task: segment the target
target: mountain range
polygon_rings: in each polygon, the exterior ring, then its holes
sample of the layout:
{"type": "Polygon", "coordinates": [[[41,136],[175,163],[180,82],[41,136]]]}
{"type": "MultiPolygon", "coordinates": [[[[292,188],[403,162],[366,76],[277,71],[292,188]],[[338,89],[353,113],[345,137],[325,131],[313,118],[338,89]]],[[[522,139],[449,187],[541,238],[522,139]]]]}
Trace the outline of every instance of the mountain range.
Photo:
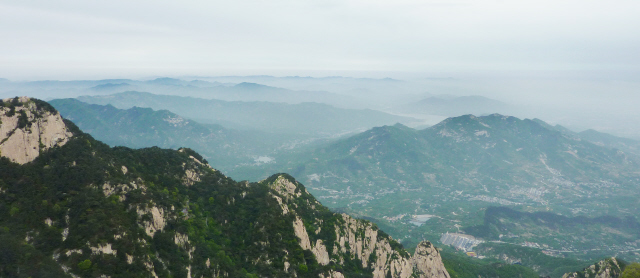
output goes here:
{"type": "Polygon", "coordinates": [[[133,107],[128,109],[118,109],[111,105],[100,105],[84,103],[75,99],[56,99],[48,102],[60,112],[63,117],[72,121],[85,132],[89,133],[95,138],[112,146],[124,146],[132,148],[157,147],[177,149],[181,147],[187,147],[198,151],[216,168],[225,172],[239,165],[269,162],[273,153],[283,149],[288,149],[295,145],[311,144],[306,137],[256,131],[228,129],[216,124],[204,124],[184,118],[167,110],[154,110],[150,108],[133,107]]]}
{"type": "MultiPolygon", "coordinates": [[[[316,187],[306,187],[287,174],[275,174],[257,183],[235,182],[210,166],[204,157],[190,149],[166,150],[155,147],[135,150],[124,147],[111,148],[83,132],[71,122],[63,119],[53,106],[39,100],[24,98],[4,99],[1,103],[0,184],[0,250],[0,272],[5,276],[68,277],[122,276],[193,277],[201,275],[240,277],[276,276],[281,277],[513,277],[537,277],[534,271],[523,266],[469,260],[446,250],[440,251],[427,241],[414,244],[415,239],[399,238],[411,244],[412,255],[378,227],[403,235],[403,221],[418,228],[412,235],[434,235],[424,230],[440,225],[443,230],[460,227],[451,223],[466,223],[474,206],[460,205],[468,202],[442,185],[433,191],[445,192],[443,202],[424,205],[427,189],[415,190],[407,175],[392,176],[421,160],[420,155],[430,154],[430,159],[440,159],[457,152],[464,161],[464,152],[491,163],[492,158],[517,157],[493,141],[483,142],[474,137],[501,138],[503,143],[523,144],[522,133],[537,139],[528,141],[527,147],[561,158],[540,160],[547,172],[562,171],[589,162],[607,171],[579,177],[585,180],[629,175],[625,167],[635,167],[633,156],[617,160],[612,158],[628,155],[610,147],[618,140],[608,141],[607,146],[599,146],[533,120],[523,120],[497,115],[482,117],[466,116],[450,119],[432,128],[416,130],[400,125],[380,127],[312,151],[315,161],[321,163],[324,155],[344,151],[381,162],[393,152],[395,160],[380,167],[396,166],[395,170],[378,172],[398,181],[398,191],[410,199],[398,200],[393,191],[365,196],[365,200],[387,199],[392,206],[399,201],[406,204],[392,208],[399,211],[413,207],[414,211],[399,217],[378,217],[357,199],[366,190],[348,185],[343,196],[357,200],[341,208],[333,204],[334,210],[349,211],[376,221],[379,225],[330,211],[310,194],[328,189],[317,187],[320,178],[312,174],[307,176],[316,187]],[[568,147],[587,158],[586,162],[573,154],[574,161],[557,154],[568,147]],[[448,209],[451,215],[422,214],[426,208],[448,209]],[[501,155],[493,154],[490,148],[502,148],[501,155]],[[438,136],[450,141],[437,143],[433,138],[438,136]],[[360,144],[356,147],[343,144],[354,140],[360,144]],[[470,151],[488,144],[484,151],[470,151]],[[468,132],[469,127],[486,128],[468,132]],[[436,151],[415,151],[427,147],[436,151]]],[[[172,142],[178,146],[182,141],[176,134],[206,134],[207,130],[225,134],[230,131],[218,126],[204,125],[180,117],[170,112],[139,108],[124,110],[66,99],[52,102],[97,134],[122,133],[122,141],[145,143],[128,137],[127,130],[135,130],[151,144],[172,142]]],[[[499,208],[479,209],[485,216],[484,226],[467,226],[464,231],[488,231],[484,238],[498,237],[498,241],[479,245],[478,250],[486,255],[525,264],[525,254],[533,254],[529,249],[504,248],[519,241],[509,240],[517,235],[531,241],[531,236],[512,228],[527,224],[525,230],[541,235],[536,229],[542,225],[552,230],[579,222],[612,234],[631,233],[637,228],[623,229],[638,220],[619,211],[625,219],[568,217],[552,213],[522,212],[528,206],[510,205],[518,210],[499,208]]],[[[557,278],[561,270],[575,271],[584,265],[564,258],[564,267],[553,268],[544,255],[528,256],[527,265],[557,278]]],[[[333,160],[334,169],[352,173],[352,179],[372,168],[357,160],[333,160]]],[[[462,171],[479,164],[452,160],[430,164],[433,170],[448,164],[462,171]]],[[[520,159],[530,164],[525,172],[535,177],[544,171],[524,154],[520,159]]],[[[521,168],[503,169],[516,179],[524,179],[521,168]]],[[[476,175],[496,176],[496,171],[475,168],[476,175]]],[[[321,194],[322,203],[343,200],[321,194]]],[[[577,176],[560,172],[567,181],[580,180],[577,176]]],[[[588,231],[578,236],[592,240],[594,235],[588,231]]],[[[563,229],[568,239],[579,235],[563,229]]],[[[369,183],[368,187],[379,188],[385,184],[369,183]]],[[[307,169],[295,167],[298,175],[307,169]]],[[[473,191],[473,183],[463,190],[473,191]]],[[[625,179],[616,180],[623,187],[625,179]]],[[[600,237],[603,243],[612,238],[600,237]]]]}
{"type": "MultiPolygon", "coordinates": [[[[640,156],[640,141],[632,139],[620,137],[605,133],[597,131],[593,129],[589,129],[579,132],[575,132],[564,127],[559,125],[551,127],[567,135],[571,136],[591,142],[597,145],[602,146],[609,148],[613,148],[618,149],[625,152],[640,156]]],[[[539,122],[543,123],[540,119],[539,122]]]]}
{"type": "MultiPolygon", "coordinates": [[[[637,216],[640,212],[637,205],[639,176],[637,156],[612,147],[593,143],[542,124],[537,120],[530,120],[494,114],[480,117],[469,115],[451,118],[425,130],[416,130],[400,125],[378,127],[314,150],[284,159],[278,163],[255,169],[250,179],[259,179],[270,171],[285,171],[302,181],[317,198],[330,207],[367,217],[394,228],[394,235],[407,244],[423,234],[434,241],[444,232],[459,232],[483,223],[488,206],[502,206],[526,212],[544,211],[563,216],[611,217],[617,219],[637,216]]],[[[628,259],[637,260],[638,256],[634,251],[640,237],[614,225],[606,224],[584,233],[568,233],[576,237],[567,236],[566,230],[535,234],[527,233],[528,229],[507,228],[514,236],[501,239],[512,244],[523,245],[543,237],[550,250],[572,251],[558,254],[585,259],[599,258],[602,250],[621,254],[628,259]]],[[[526,224],[517,218],[510,222],[517,227],[526,224]]]]}
{"type": "Polygon", "coordinates": [[[5,79],[3,86],[0,90],[0,95],[36,95],[44,98],[53,95],[60,97],[76,97],[82,95],[97,95],[119,93],[127,91],[148,91],[160,94],[177,95],[208,99],[215,99],[229,101],[258,101],[279,102],[291,104],[297,104],[305,102],[314,102],[327,104],[340,107],[351,107],[366,108],[360,103],[363,99],[346,94],[335,93],[325,90],[318,90],[311,87],[292,87],[285,83],[280,86],[267,85],[256,83],[259,79],[235,80],[218,82],[209,78],[195,78],[183,79],[162,77],[146,80],[120,79],[86,80],[77,80],[63,81],[55,80],[33,81],[10,81],[5,79]]]}
{"type": "Polygon", "coordinates": [[[315,102],[336,105],[343,103],[351,103],[355,101],[347,96],[321,91],[293,90],[254,83],[250,82],[230,83],[211,82],[200,80],[187,81],[173,78],[158,78],[142,82],[133,80],[122,81],[122,83],[112,83],[100,84],[88,89],[98,92],[107,93],[118,93],[126,91],[141,90],[151,90],[158,93],[175,95],[173,94],[188,91],[188,95],[192,97],[230,101],[256,101],[279,102],[291,104],[297,104],[305,102],[315,102]]]}
{"type": "MultiPolygon", "coordinates": [[[[577,250],[571,256],[578,250],[591,250],[585,260],[608,254],[634,257],[629,251],[640,237],[631,226],[618,226],[614,220],[635,224],[634,218],[622,220],[634,214],[635,182],[633,177],[638,161],[634,154],[620,151],[617,146],[633,146],[635,141],[592,131],[576,133],[560,126],[552,126],[538,119],[524,120],[495,114],[481,117],[467,116],[451,118],[432,128],[417,130],[401,125],[378,127],[346,139],[342,139],[311,151],[274,152],[275,160],[268,164],[244,163],[229,165],[236,153],[214,156],[213,165],[219,165],[228,174],[241,179],[260,180],[275,172],[289,172],[310,186],[310,191],[330,207],[374,220],[410,246],[419,243],[414,238],[426,234],[435,241],[440,233],[463,230],[481,238],[498,240],[498,234],[531,235],[524,237],[511,237],[506,241],[518,244],[528,241],[547,246],[547,250],[577,250]],[[493,214],[508,208],[487,209],[488,206],[504,206],[532,212],[549,211],[543,220],[525,221],[521,213],[493,214]],[[556,223],[548,219],[563,219],[564,215],[571,217],[597,216],[614,221],[585,220],[589,229],[574,230],[575,225],[563,226],[572,222],[562,220],[556,223]],[[552,233],[528,232],[547,229],[553,227],[552,233]],[[594,133],[600,136],[587,138],[580,135],[594,133]],[[606,233],[596,242],[593,237],[606,233]]],[[[201,135],[173,126],[163,126],[142,118],[155,118],[160,122],[168,111],[133,108],[148,113],[139,119],[122,110],[107,106],[91,105],[74,100],[60,100],[51,102],[82,126],[106,115],[119,115],[116,121],[100,123],[110,129],[101,133],[89,128],[88,132],[108,140],[110,134],[140,134],[140,146],[131,141],[125,145],[135,147],[154,146],[158,130],[145,134],[145,126],[158,127],[164,134],[170,129],[174,136],[158,136],[172,139],[171,144],[193,147],[208,157],[213,156],[207,149],[224,141],[209,140],[202,144],[193,144],[189,138],[197,138],[201,135]],[[71,103],[78,106],[73,114],[58,103],[71,103]],[[95,107],[103,116],[86,112],[87,107],[95,107]],[[141,123],[122,125],[117,131],[110,128],[126,123],[125,119],[141,123]]],[[[248,140],[236,146],[238,150],[248,149],[257,144],[248,140]]],[[[171,147],[164,141],[159,146],[171,147]]],[[[189,120],[190,126],[199,124],[189,120]]],[[[228,141],[238,140],[229,136],[228,141]]]]}
{"type": "Polygon", "coordinates": [[[270,102],[254,102],[226,101],[164,95],[158,95],[140,92],[126,92],[102,96],[83,96],[76,99],[87,103],[104,105],[110,104],[119,109],[128,109],[135,106],[151,108],[157,110],[168,110],[184,117],[203,123],[219,124],[228,128],[261,130],[274,133],[304,134],[318,136],[330,136],[362,130],[378,125],[413,122],[415,119],[387,114],[382,112],[366,109],[362,110],[337,108],[326,104],[312,103],[291,104],[270,102]]]}
{"type": "Polygon", "coordinates": [[[321,185],[327,188],[348,186],[356,194],[372,194],[377,189],[384,189],[385,185],[394,184],[408,189],[453,188],[466,194],[480,194],[492,192],[494,196],[513,203],[552,205],[568,202],[562,197],[576,195],[587,199],[590,195],[582,190],[612,187],[608,191],[598,195],[599,199],[605,194],[622,195],[633,194],[633,188],[627,187],[636,183],[638,163],[634,156],[615,149],[611,149],[565,135],[560,132],[546,128],[535,121],[525,120],[495,114],[489,116],[477,117],[470,115],[450,118],[433,127],[422,130],[415,130],[402,125],[386,126],[373,129],[317,150],[307,156],[314,157],[304,163],[305,167],[294,174],[306,178],[310,186],[321,185]],[[540,190],[539,194],[528,194],[530,189],[540,190]],[[545,190],[554,193],[547,196],[545,190]]]}
{"type": "Polygon", "coordinates": [[[59,113],[47,103],[29,98],[4,99],[0,108],[2,157],[0,157],[0,245],[0,272],[2,276],[21,277],[202,277],[437,277],[450,277],[443,265],[438,250],[426,241],[416,247],[414,255],[410,255],[403,247],[372,223],[332,212],[322,205],[298,182],[286,174],[277,174],[258,183],[236,182],[210,167],[204,158],[190,149],[168,150],[155,147],[136,150],[123,147],[111,148],[79,130],[72,122],[62,119],[59,113]]]}

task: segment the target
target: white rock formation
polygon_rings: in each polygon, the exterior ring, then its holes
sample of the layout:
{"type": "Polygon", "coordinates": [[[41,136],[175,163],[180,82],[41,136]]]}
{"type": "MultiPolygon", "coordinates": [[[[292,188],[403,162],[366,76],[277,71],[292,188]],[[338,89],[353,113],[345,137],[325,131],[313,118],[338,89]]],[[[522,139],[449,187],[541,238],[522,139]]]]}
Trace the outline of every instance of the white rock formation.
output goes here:
{"type": "Polygon", "coordinates": [[[622,274],[622,269],[619,263],[613,256],[612,258],[603,260],[597,263],[586,268],[579,272],[567,273],[562,276],[562,278],[576,278],[580,277],[593,278],[613,278],[618,277],[622,274]]]}
{"type": "Polygon", "coordinates": [[[80,254],[82,254],[83,253],[81,249],[75,249],[71,250],[67,250],[66,255],[66,256],[70,256],[75,253],[80,254]]]}
{"type": "Polygon", "coordinates": [[[324,275],[322,274],[320,274],[320,278],[345,278],[345,277],[342,273],[331,270],[330,272],[324,275]]]}
{"type": "Polygon", "coordinates": [[[328,265],[330,262],[329,254],[328,253],[326,247],[321,239],[318,239],[315,244],[311,251],[315,255],[316,259],[320,265],[328,265]]]}
{"type": "Polygon", "coordinates": [[[281,176],[276,179],[271,186],[271,188],[278,192],[279,194],[287,199],[293,197],[300,197],[302,193],[301,192],[296,185],[284,177],[282,176],[281,176]]]}
{"type": "MultiPolygon", "coordinates": [[[[283,209],[283,214],[293,213],[296,217],[292,224],[295,235],[299,238],[300,247],[305,250],[311,250],[319,264],[328,265],[332,259],[339,264],[343,263],[342,254],[346,254],[362,263],[362,267],[372,269],[374,278],[385,278],[389,274],[393,277],[403,278],[416,277],[433,277],[446,278],[450,277],[443,264],[438,250],[434,248],[430,242],[421,242],[416,249],[414,256],[410,255],[402,250],[393,250],[388,237],[379,237],[377,228],[370,222],[353,218],[343,213],[341,221],[335,225],[336,242],[332,249],[333,255],[327,252],[326,243],[319,239],[312,243],[302,218],[296,214],[295,207],[287,206],[288,201],[302,195],[301,190],[296,184],[281,176],[270,185],[277,193],[274,197],[283,209]],[[338,262],[336,258],[341,258],[338,262]]],[[[332,271],[319,276],[325,278],[344,278],[343,273],[332,271]]],[[[288,264],[285,264],[285,272],[288,268],[288,264]]]]}
{"type": "MultiPolygon", "coordinates": [[[[20,97],[19,101],[24,105],[15,107],[15,114],[11,116],[7,115],[10,111],[9,107],[0,106],[0,155],[8,158],[12,161],[20,164],[24,164],[32,161],[39,156],[40,152],[56,146],[61,146],[65,144],[72,135],[64,123],[60,114],[37,109],[36,104],[27,97],[20,97]],[[19,118],[22,112],[26,115],[29,124],[25,127],[19,129],[19,118]]],[[[8,103],[14,99],[4,99],[3,102],[8,103]]]]}
{"type": "Polygon", "coordinates": [[[186,169],[185,171],[185,175],[183,179],[183,183],[187,186],[190,186],[200,181],[200,174],[199,174],[194,170],[190,169],[186,169]]]}
{"type": "Polygon", "coordinates": [[[286,203],[283,203],[282,198],[278,197],[280,196],[272,195],[277,201],[279,204],[283,212],[283,215],[285,215],[290,212],[289,211],[288,207],[286,203]]]}
{"type": "Polygon", "coordinates": [[[413,264],[410,256],[402,254],[392,248],[388,240],[385,237],[378,241],[378,231],[373,229],[373,225],[371,223],[355,219],[345,214],[341,215],[345,223],[340,227],[336,225],[336,232],[337,240],[339,244],[338,248],[334,248],[334,253],[340,252],[351,254],[352,258],[358,258],[362,263],[363,268],[370,267],[373,271],[373,278],[384,278],[389,272],[392,277],[409,278],[413,273],[413,264]],[[375,253],[376,260],[369,266],[370,256],[375,253]]]}
{"type": "Polygon", "coordinates": [[[182,247],[186,247],[186,246],[189,242],[189,240],[188,235],[183,234],[179,233],[176,232],[175,236],[174,234],[174,243],[179,246],[182,247]]]}
{"type": "Polygon", "coordinates": [[[137,208],[137,214],[141,217],[146,214],[150,213],[152,217],[151,221],[143,221],[141,224],[144,228],[146,232],[149,236],[153,237],[156,231],[161,230],[166,226],[165,214],[163,208],[159,208],[155,206],[149,208],[143,208],[145,209],[137,208]]]}
{"type": "Polygon", "coordinates": [[[429,242],[423,241],[416,248],[413,258],[414,268],[416,272],[421,276],[418,277],[450,277],[444,266],[438,250],[429,242]]]}
{"type": "Polygon", "coordinates": [[[117,253],[117,251],[112,249],[112,245],[109,243],[108,243],[104,245],[99,245],[96,247],[90,246],[91,251],[92,249],[92,254],[96,255],[103,254],[111,254],[116,255],[117,253]]]}
{"type": "Polygon", "coordinates": [[[296,236],[300,239],[300,243],[301,247],[305,250],[309,250],[312,248],[311,247],[307,231],[301,218],[300,217],[296,217],[296,219],[293,223],[294,232],[296,236]]]}

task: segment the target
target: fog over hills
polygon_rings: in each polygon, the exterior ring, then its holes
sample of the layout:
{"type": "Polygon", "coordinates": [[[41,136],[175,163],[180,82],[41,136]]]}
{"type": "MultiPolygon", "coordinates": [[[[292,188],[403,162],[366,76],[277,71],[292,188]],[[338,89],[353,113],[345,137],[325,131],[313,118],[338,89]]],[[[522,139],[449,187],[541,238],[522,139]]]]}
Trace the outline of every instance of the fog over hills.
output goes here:
{"type": "Polygon", "coordinates": [[[149,93],[131,91],[112,95],[96,96],[84,96],[77,98],[84,102],[104,105],[109,104],[122,109],[126,109],[136,106],[168,110],[185,117],[204,123],[214,123],[231,128],[242,129],[254,129],[271,132],[278,132],[300,134],[309,134],[330,136],[345,133],[350,133],[360,129],[364,129],[379,125],[392,124],[399,122],[410,123],[417,120],[411,118],[391,115],[386,113],[367,109],[363,110],[336,108],[326,104],[312,103],[291,104],[271,102],[249,102],[213,100],[165,95],[157,95],[149,93]]]}
{"type": "Polygon", "coordinates": [[[271,76],[207,76],[157,77],[142,79],[114,79],[55,81],[4,81],[0,89],[0,97],[12,97],[18,95],[36,96],[45,99],[111,94],[129,91],[137,91],[180,96],[231,101],[264,101],[294,104],[313,102],[328,104],[339,108],[370,109],[421,118],[425,125],[433,125],[448,116],[457,116],[467,114],[484,115],[499,113],[525,118],[539,118],[550,123],[559,124],[577,132],[591,129],[623,137],[640,139],[640,134],[633,126],[640,117],[633,103],[638,102],[635,92],[640,87],[639,83],[627,75],[604,72],[588,72],[581,76],[576,73],[566,72],[551,76],[547,73],[499,73],[485,75],[475,74],[452,74],[439,78],[418,78],[408,75],[403,78],[354,78],[338,76],[327,77],[271,76]],[[604,92],[612,97],[601,97],[604,92]]]}
{"type": "Polygon", "coordinates": [[[185,118],[166,110],[155,111],[150,108],[134,107],[126,110],[118,109],[110,105],[100,105],[84,103],[75,99],[59,99],[49,101],[64,117],[72,121],[80,128],[94,137],[112,146],[124,146],[132,148],[158,147],[175,149],[186,147],[196,150],[218,169],[225,172],[241,164],[250,164],[271,162],[273,154],[279,150],[287,150],[296,145],[312,144],[308,137],[303,137],[287,134],[268,133],[255,130],[250,131],[229,129],[213,124],[202,124],[185,118]]]}
{"type": "Polygon", "coordinates": [[[462,96],[458,97],[454,96],[432,96],[413,103],[405,104],[393,110],[404,113],[435,115],[446,116],[450,117],[468,114],[481,115],[500,113],[504,113],[510,110],[513,110],[513,108],[502,102],[481,96],[462,96]]]}

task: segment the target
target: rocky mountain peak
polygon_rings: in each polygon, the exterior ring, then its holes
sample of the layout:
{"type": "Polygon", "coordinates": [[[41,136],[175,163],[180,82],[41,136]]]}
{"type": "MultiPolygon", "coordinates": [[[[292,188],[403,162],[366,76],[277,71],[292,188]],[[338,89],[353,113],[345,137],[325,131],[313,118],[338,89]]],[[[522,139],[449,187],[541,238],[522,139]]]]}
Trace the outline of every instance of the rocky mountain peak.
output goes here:
{"type": "Polygon", "coordinates": [[[621,276],[624,267],[616,258],[612,257],[612,258],[605,259],[595,264],[588,267],[581,271],[563,274],[562,278],[574,278],[583,277],[606,278],[616,278],[621,276]]]}
{"type": "Polygon", "coordinates": [[[53,147],[64,145],[73,134],[67,127],[59,113],[51,106],[45,102],[27,97],[16,97],[1,100],[0,105],[0,155],[8,158],[12,161],[20,164],[24,164],[33,161],[41,152],[53,147]]]}
{"type": "Polygon", "coordinates": [[[414,266],[415,271],[418,273],[419,277],[450,277],[447,271],[444,267],[443,263],[438,250],[428,241],[422,241],[416,248],[413,258],[414,266]]]}
{"type": "MultiPolygon", "coordinates": [[[[275,198],[282,210],[282,214],[292,216],[292,225],[301,249],[311,251],[319,265],[325,266],[331,264],[346,265],[345,258],[354,258],[360,263],[362,268],[372,270],[373,277],[399,277],[403,278],[416,277],[435,277],[446,278],[450,277],[443,264],[438,250],[428,241],[421,242],[416,249],[414,256],[410,256],[398,243],[372,223],[367,221],[353,218],[346,214],[335,214],[330,212],[312,197],[304,187],[292,178],[285,174],[277,174],[264,181],[274,192],[271,196],[275,198]]],[[[320,275],[320,277],[348,277],[347,273],[332,270],[320,275]]]]}
{"type": "Polygon", "coordinates": [[[302,188],[289,178],[281,174],[274,182],[270,184],[270,187],[278,193],[283,197],[287,199],[292,198],[301,197],[303,189],[306,194],[310,194],[305,190],[307,189],[302,188]]]}

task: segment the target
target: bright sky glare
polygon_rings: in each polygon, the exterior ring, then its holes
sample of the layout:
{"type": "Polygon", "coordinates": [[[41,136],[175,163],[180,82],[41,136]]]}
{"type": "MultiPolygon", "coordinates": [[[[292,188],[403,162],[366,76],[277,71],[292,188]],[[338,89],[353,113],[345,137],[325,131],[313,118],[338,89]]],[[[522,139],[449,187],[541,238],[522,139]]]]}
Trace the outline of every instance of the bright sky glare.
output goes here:
{"type": "Polygon", "coordinates": [[[487,0],[463,1],[452,0],[318,1],[299,0],[175,1],[132,1],[28,0],[24,1],[0,1],[0,77],[12,79],[68,79],[147,76],[151,75],[282,74],[346,72],[420,72],[501,70],[640,70],[640,0],[531,0],[509,1],[487,0]]]}

